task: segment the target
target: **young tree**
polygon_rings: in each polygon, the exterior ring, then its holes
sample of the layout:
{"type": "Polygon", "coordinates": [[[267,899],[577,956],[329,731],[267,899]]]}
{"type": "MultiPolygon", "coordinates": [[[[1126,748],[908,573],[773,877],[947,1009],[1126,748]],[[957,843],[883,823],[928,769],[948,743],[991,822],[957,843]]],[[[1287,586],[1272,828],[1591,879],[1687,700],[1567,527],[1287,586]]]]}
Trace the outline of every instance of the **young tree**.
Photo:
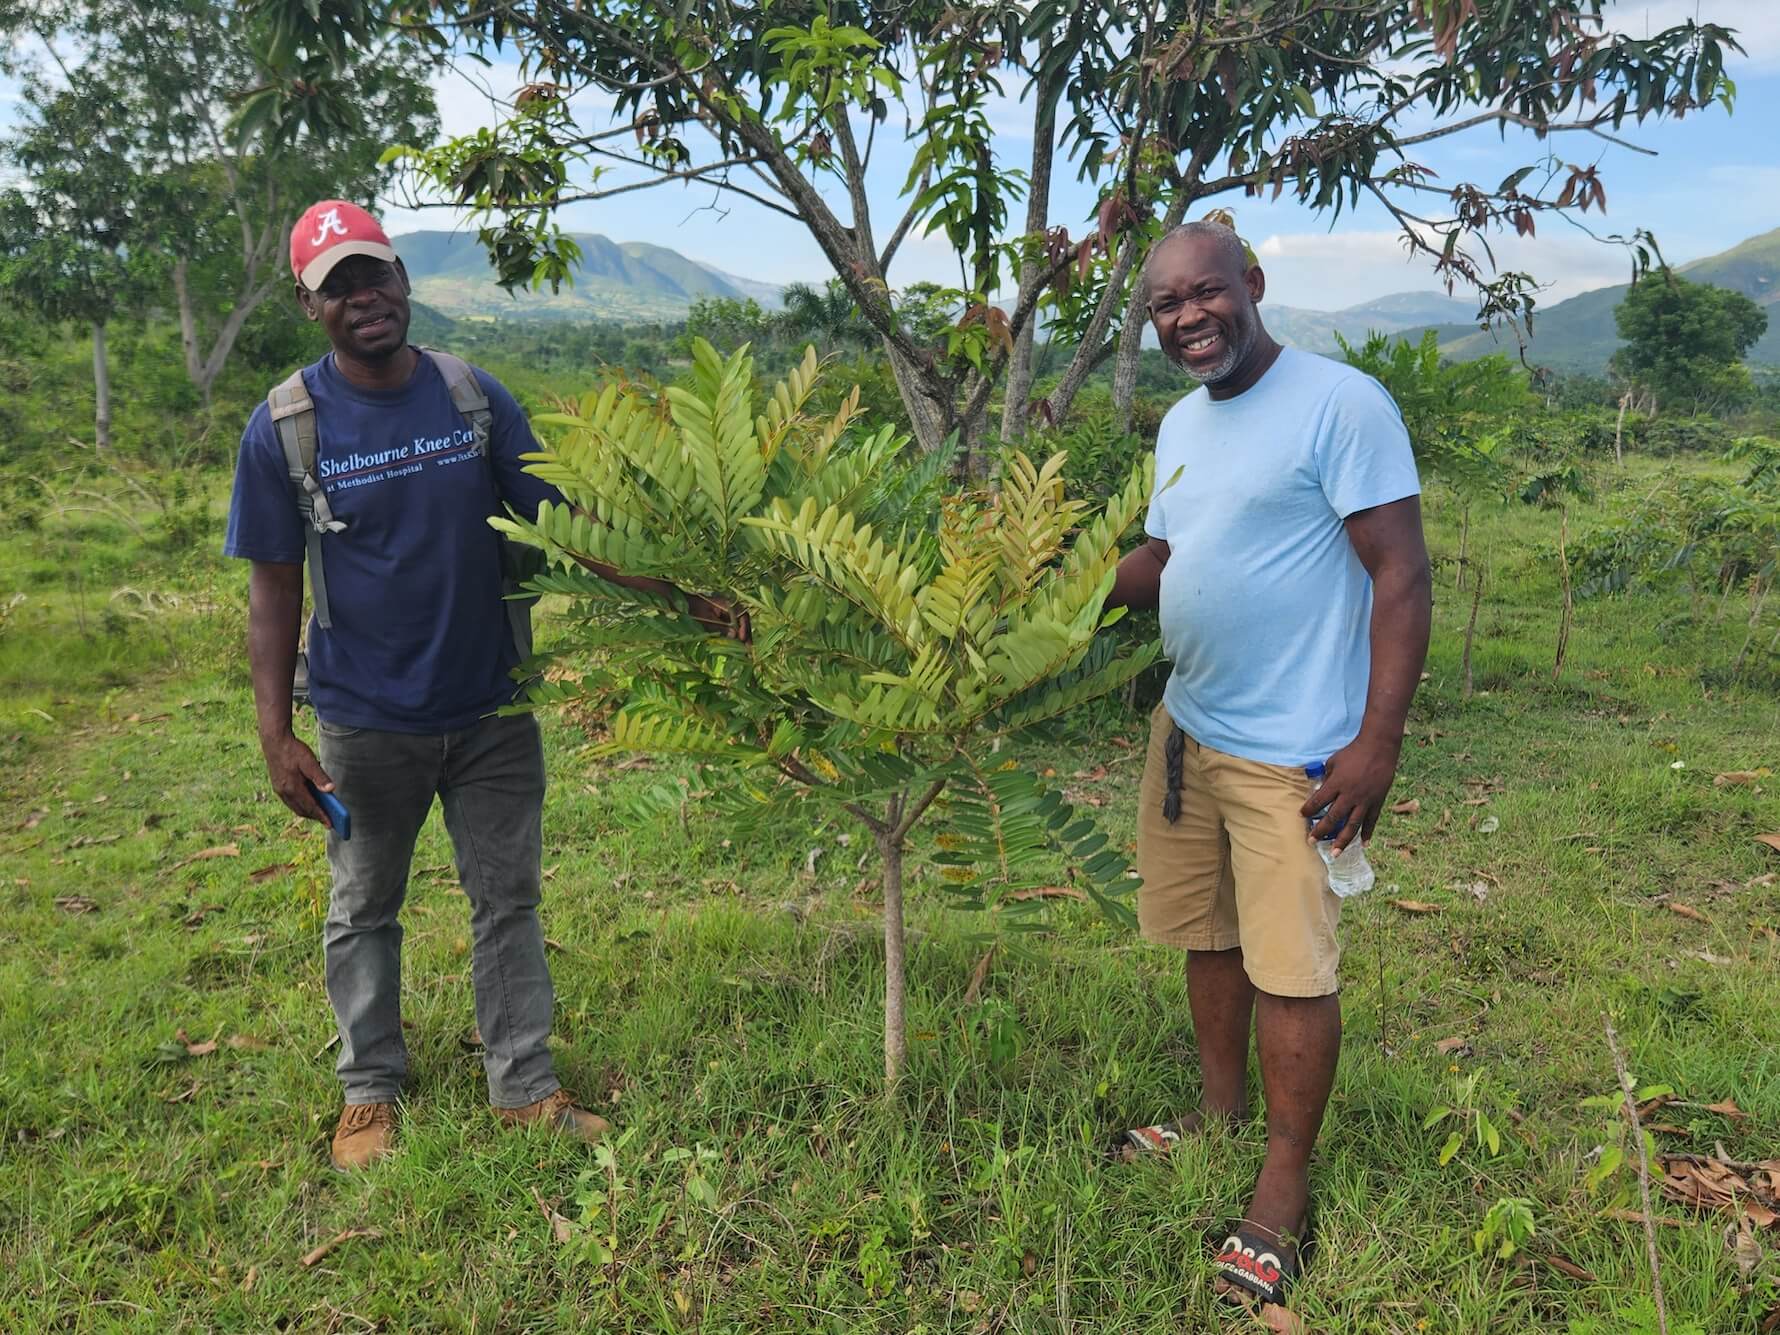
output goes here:
{"type": "Polygon", "coordinates": [[[534,686],[532,703],[578,697],[617,707],[606,748],[695,756],[731,778],[724,809],[732,819],[760,818],[793,803],[820,803],[852,814],[871,836],[881,857],[886,968],[884,1074],[893,1087],[906,1060],[904,895],[907,840],[924,817],[943,808],[949,821],[935,860],[961,903],[1010,912],[1037,907],[1027,892],[1054,881],[1059,857],[1071,867],[1076,895],[1128,919],[1116,897],[1131,889],[1125,860],[1056,794],[994,754],[994,745],[1121,687],[1157,657],[1157,645],[1130,646],[1096,633],[1119,616],[1103,613],[1124,531],[1150,499],[1147,464],[1101,507],[1062,497],[1061,454],[1038,466],[1014,454],[995,493],[939,494],[945,451],[906,458],[906,438],[857,426],[857,390],[827,419],[806,412],[819,370],[813,348],[756,412],[746,348],[725,359],[699,340],[691,385],[654,398],[627,384],[588,394],[573,411],[535,419],[554,438],[528,466],[564,491],[567,506],[542,506],[535,521],[493,520],[506,533],[549,554],[556,566],[533,587],[569,596],[575,627],[562,647],[578,653],[575,672],[534,686]],[[591,560],[688,589],[735,590],[752,618],[752,642],[713,637],[662,600],[608,583],[574,563],[591,560]]]}
{"type": "Polygon", "coordinates": [[[1637,41],[1603,27],[1604,0],[1154,0],[1002,0],[969,6],[930,0],[642,5],[594,0],[444,0],[424,12],[393,0],[263,0],[297,76],[268,91],[262,122],[273,136],[352,96],[335,65],[398,22],[440,51],[485,52],[514,42],[530,78],[504,122],[409,156],[431,201],[481,211],[484,237],[504,282],[558,282],[571,275],[576,251],[552,220],[560,205],[666,184],[699,182],[749,199],[807,229],[885,349],[920,443],[932,449],[958,429],[971,452],[985,433],[990,396],[1008,372],[1007,433],[1016,435],[1030,408],[1059,421],[1090,371],[1141,331],[1135,278],[1152,239],[1201,199],[1267,190],[1334,212],[1366,195],[1381,202],[1442,277],[1477,288],[1482,320],[1531,314],[1534,288],[1527,274],[1491,272],[1480,243],[1495,228],[1531,234],[1540,212],[1605,207],[1597,168],[1569,165],[1545,143],[1731,100],[1722,60],[1737,44],[1723,26],[1689,21],[1637,41]],[[902,240],[915,228],[943,233],[959,253],[957,356],[935,357],[900,321],[889,277],[902,240]],[[1540,147],[1502,181],[1435,183],[1413,155],[1434,138],[1515,126],[1535,130],[1540,147]],[[868,186],[875,144],[899,116],[915,153],[894,220],[874,215],[868,186]],[[1073,155],[1101,192],[1093,231],[1073,238],[1054,216],[1050,187],[1057,152],[1073,155]],[[1031,405],[1031,329],[1042,308],[1074,353],[1055,390],[1031,405]],[[1025,96],[1034,128],[1030,161],[1008,162],[989,125],[989,99],[1011,88],[1025,96]],[[614,107],[611,123],[595,124],[570,106],[587,89],[614,107]],[[1404,117],[1421,109],[1438,115],[1431,128],[1407,130],[1404,117]],[[1018,284],[1010,311],[991,304],[1009,276],[1018,284]]]}
{"type": "Polygon", "coordinates": [[[1752,300],[1735,290],[1691,282],[1663,267],[1634,283],[1615,311],[1616,328],[1625,345],[1613,354],[1613,368],[1653,393],[1661,404],[1687,404],[1695,414],[1740,404],[1754,395],[1752,380],[1740,360],[1767,329],[1768,314],[1752,300]]]}

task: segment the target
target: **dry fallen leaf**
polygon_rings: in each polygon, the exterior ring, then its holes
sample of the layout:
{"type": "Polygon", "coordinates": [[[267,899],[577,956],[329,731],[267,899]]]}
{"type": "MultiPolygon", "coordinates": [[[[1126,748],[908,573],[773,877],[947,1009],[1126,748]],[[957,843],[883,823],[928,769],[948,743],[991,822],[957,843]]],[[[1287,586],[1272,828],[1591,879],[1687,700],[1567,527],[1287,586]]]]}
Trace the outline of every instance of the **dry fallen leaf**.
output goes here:
{"type": "Polygon", "coordinates": [[[1453,1055],[1466,1056],[1471,1054],[1472,1050],[1471,1045],[1461,1036],[1452,1036],[1438,1041],[1434,1044],[1436,1052],[1442,1055],[1453,1055]]]}
{"type": "Polygon", "coordinates": [[[1570,1278],[1586,1283],[1599,1283],[1598,1279],[1594,1274],[1565,1257],[1555,1253],[1550,1253],[1534,1257],[1539,1263],[1549,1266],[1570,1278]]]}
{"type": "Polygon", "coordinates": [[[1413,914],[1430,914],[1442,911],[1439,905],[1411,899],[1389,899],[1388,904],[1402,911],[1413,914]]]}
{"type": "Polygon", "coordinates": [[[182,919],[182,925],[188,929],[193,929],[199,926],[210,913],[223,911],[224,906],[212,904],[198,907],[182,919]]]}
{"type": "Polygon", "coordinates": [[[1657,1215],[1649,1221],[1642,1212],[1624,1208],[1612,1208],[1601,1211],[1601,1217],[1642,1226],[1649,1222],[1662,1226],[1679,1227],[1689,1227],[1692,1221],[1657,1215]]]}
{"type": "Polygon", "coordinates": [[[1688,956],[1710,964],[1722,966],[1731,964],[1735,961],[1730,957],[1716,954],[1708,950],[1689,950],[1682,953],[1688,956]]]}
{"type": "Polygon", "coordinates": [[[1419,800],[1413,798],[1393,804],[1390,808],[1391,813],[1404,816],[1416,814],[1421,810],[1421,804],[1419,800]]]}
{"type": "Polygon", "coordinates": [[[287,862],[279,862],[260,867],[249,874],[249,881],[257,884],[282,875],[287,872],[294,870],[294,864],[287,862]]]}
{"type": "Polygon", "coordinates": [[[1772,771],[1764,767],[1755,770],[1723,772],[1716,775],[1713,782],[1715,787],[1736,786],[1752,784],[1771,776],[1772,771]]]}
{"type": "Polygon", "coordinates": [[[175,1040],[184,1047],[188,1056],[195,1057],[209,1055],[217,1051],[218,1045],[215,1039],[194,1043],[188,1036],[182,1027],[176,1030],[175,1040]]]}
{"type": "Polygon", "coordinates": [[[1681,902],[1671,901],[1666,906],[1672,913],[1690,920],[1706,923],[1710,922],[1709,917],[1699,910],[1690,905],[1681,902]]]}
{"type": "Polygon", "coordinates": [[[269,1050],[271,1045],[266,1041],[254,1036],[242,1034],[236,1034],[230,1036],[226,1041],[228,1047],[241,1051],[260,1052],[269,1050]]]}
{"type": "Polygon", "coordinates": [[[1750,1116],[1735,1103],[1734,1099],[1728,1098],[1716,1103],[1704,1105],[1704,1110],[1717,1113],[1733,1119],[1744,1119],[1750,1116]]]}
{"type": "Polygon", "coordinates": [[[328,1240],[315,1247],[301,1258],[301,1264],[305,1267],[313,1267],[344,1242],[357,1238],[381,1238],[382,1234],[380,1230],[372,1228],[352,1228],[341,1231],[328,1240]]]}
{"type": "Polygon", "coordinates": [[[196,862],[226,857],[230,858],[240,856],[240,849],[237,843],[232,842],[203,849],[174,864],[171,870],[176,870],[196,862]]]}
{"type": "Polygon", "coordinates": [[[1726,1248],[1731,1251],[1742,1284],[1746,1289],[1762,1259],[1762,1249],[1751,1227],[1747,1217],[1742,1217],[1734,1224],[1727,1226],[1725,1233],[1726,1248]]]}
{"type": "Polygon", "coordinates": [[[96,901],[88,897],[80,895],[56,897],[53,902],[55,907],[71,914],[83,914],[97,911],[99,906],[96,901]]]}
{"type": "Polygon", "coordinates": [[[240,1287],[240,1291],[244,1294],[251,1293],[257,1281],[259,1272],[257,1265],[250,1265],[240,1287]]]}
{"type": "Polygon", "coordinates": [[[1087,782],[1097,782],[1103,780],[1107,777],[1108,771],[1106,765],[1096,765],[1090,769],[1074,772],[1073,778],[1087,782]]]}
{"type": "Polygon", "coordinates": [[[1780,834],[1770,833],[1764,833],[1756,836],[1757,841],[1764,844],[1780,852],[1780,834]]]}
{"type": "Polygon", "coordinates": [[[536,1187],[532,1187],[531,1192],[540,1211],[549,1222],[554,1239],[558,1244],[567,1244],[573,1240],[575,1228],[573,1223],[554,1209],[543,1197],[536,1187]]]}

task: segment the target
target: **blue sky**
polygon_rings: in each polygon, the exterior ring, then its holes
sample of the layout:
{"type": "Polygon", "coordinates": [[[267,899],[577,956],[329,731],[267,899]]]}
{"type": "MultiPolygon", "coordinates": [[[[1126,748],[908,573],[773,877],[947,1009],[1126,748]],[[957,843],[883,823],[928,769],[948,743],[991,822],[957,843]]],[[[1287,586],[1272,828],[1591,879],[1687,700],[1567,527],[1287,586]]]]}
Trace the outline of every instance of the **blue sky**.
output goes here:
{"type": "MultiPolygon", "coordinates": [[[[1585,220],[1601,234],[1649,227],[1671,259],[1680,262],[1727,248],[1748,236],[1780,226],[1780,0],[1618,0],[1611,10],[1613,24],[1638,35],[1691,15],[1737,29],[1749,53],[1729,69],[1740,90],[1734,115],[1715,109],[1682,120],[1628,128],[1627,138],[1658,153],[1652,158],[1580,133],[1556,137],[1543,146],[1518,129],[1504,142],[1487,126],[1424,146],[1419,161],[1435,170],[1442,185],[1471,179],[1491,186],[1514,168],[1550,150],[1571,162],[1599,161],[1610,210],[1585,220]]],[[[1436,288],[1425,261],[1406,259],[1392,220],[1371,200],[1333,220],[1285,200],[1275,204],[1234,195],[1217,202],[1235,210],[1239,229],[1258,251],[1269,278],[1270,301],[1330,310],[1390,292],[1436,288]]],[[[765,281],[821,280],[828,272],[822,256],[801,226],[735,196],[718,201],[711,188],[674,185],[565,208],[564,227],[664,245],[730,272],[765,281]]],[[[1503,237],[1496,249],[1501,265],[1532,271],[1547,288],[1543,303],[1626,278],[1624,253],[1599,244],[1552,216],[1530,242],[1503,237]]],[[[448,132],[464,133],[500,115],[499,101],[522,81],[514,65],[442,75],[438,82],[440,114],[448,132]]],[[[957,282],[956,260],[942,237],[910,237],[890,276],[893,287],[922,279],[957,282]]],[[[873,173],[874,220],[881,234],[898,214],[896,193],[906,175],[910,149],[900,142],[885,143],[882,131],[873,173]]],[[[1012,98],[992,111],[998,152],[1009,166],[1024,166],[1030,155],[1029,115],[1012,98]]],[[[1080,236],[1093,206],[1093,192],[1060,163],[1052,216],[1080,236]]],[[[458,226],[461,220],[451,210],[391,208],[385,212],[391,232],[458,226]]],[[[0,124],[11,117],[10,90],[0,83],[0,124]]],[[[606,123],[599,105],[583,106],[593,124],[606,123]]]]}

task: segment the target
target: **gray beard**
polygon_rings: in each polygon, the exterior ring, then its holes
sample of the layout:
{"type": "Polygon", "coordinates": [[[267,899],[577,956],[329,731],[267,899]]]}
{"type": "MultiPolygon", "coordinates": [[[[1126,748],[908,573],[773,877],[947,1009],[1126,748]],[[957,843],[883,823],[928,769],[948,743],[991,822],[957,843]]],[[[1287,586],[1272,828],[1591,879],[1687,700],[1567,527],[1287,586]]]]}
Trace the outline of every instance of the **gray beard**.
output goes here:
{"type": "Polygon", "coordinates": [[[1216,366],[1205,372],[1199,372],[1192,369],[1182,360],[1175,360],[1174,364],[1189,378],[1199,384],[1215,386],[1230,378],[1237,368],[1253,349],[1257,335],[1257,327],[1251,323],[1233,330],[1234,338],[1228,343],[1225,355],[1216,366]]]}

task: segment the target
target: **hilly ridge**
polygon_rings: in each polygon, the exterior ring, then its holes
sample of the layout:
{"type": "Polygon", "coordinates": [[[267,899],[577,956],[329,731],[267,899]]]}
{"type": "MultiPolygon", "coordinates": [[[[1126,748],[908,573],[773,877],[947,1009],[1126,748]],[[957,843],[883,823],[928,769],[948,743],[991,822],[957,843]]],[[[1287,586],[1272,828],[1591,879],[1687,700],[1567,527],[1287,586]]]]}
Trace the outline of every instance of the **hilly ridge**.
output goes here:
{"type": "MultiPolygon", "coordinates": [[[[1626,284],[1595,289],[1535,311],[1527,361],[1561,370],[1602,372],[1620,344],[1613,313],[1630,287],[1626,284]]],[[[1780,228],[1750,238],[1728,250],[1678,266],[1676,271],[1691,280],[1737,290],[1764,307],[1770,316],[1767,330],[1746,356],[1751,365],[1780,366],[1780,228]]],[[[1480,330],[1463,324],[1438,324],[1434,326],[1443,354],[1463,361],[1496,352],[1517,353],[1512,333],[1480,330]]]]}
{"type": "Polygon", "coordinates": [[[768,306],[778,305],[779,287],[731,275],[665,247],[643,242],[618,243],[596,233],[573,234],[582,254],[574,285],[554,294],[547,290],[509,295],[498,286],[486,252],[472,233],[417,231],[392,238],[410,273],[416,298],[453,319],[520,315],[526,318],[638,321],[679,319],[698,297],[752,298],[768,306]]]}
{"type": "MultiPolygon", "coordinates": [[[[486,253],[473,234],[420,230],[394,238],[414,280],[415,298],[450,319],[528,318],[630,322],[679,320],[699,297],[753,299],[769,309],[781,305],[781,287],[731,274],[662,246],[644,242],[617,242],[595,233],[574,234],[583,254],[575,284],[557,293],[524,291],[512,296],[497,287],[486,253]]],[[[1262,309],[1269,330],[1283,341],[1318,353],[1337,354],[1336,332],[1355,342],[1373,331],[1415,337],[1432,327],[1445,355],[1462,361],[1496,352],[1518,354],[1511,332],[1479,330],[1470,320],[1472,304],[1437,292],[1397,292],[1333,312],[1269,303],[1262,309]]],[[[1527,360],[1556,369],[1600,373],[1619,344],[1613,313],[1628,288],[1623,284],[1592,290],[1536,310],[1527,360]]],[[[1678,267],[1688,278],[1740,291],[1770,311],[1770,326],[1747,356],[1753,365],[1780,367],[1780,227],[1719,253],[1678,267]]]]}

